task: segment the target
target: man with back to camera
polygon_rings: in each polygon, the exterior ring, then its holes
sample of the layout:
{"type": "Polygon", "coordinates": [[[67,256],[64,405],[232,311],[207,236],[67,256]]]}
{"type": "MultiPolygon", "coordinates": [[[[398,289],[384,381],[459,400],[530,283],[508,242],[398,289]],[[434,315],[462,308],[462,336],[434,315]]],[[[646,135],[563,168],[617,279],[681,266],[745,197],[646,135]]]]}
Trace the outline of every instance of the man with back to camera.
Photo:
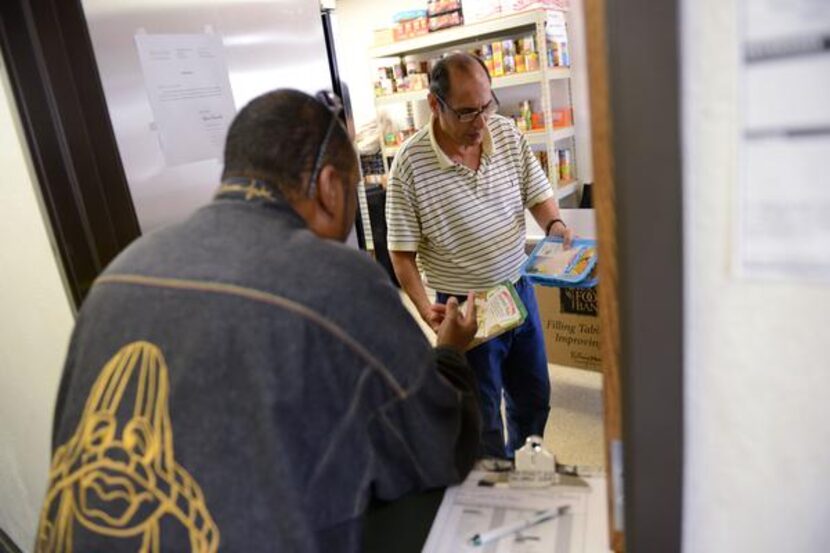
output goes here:
{"type": "Polygon", "coordinates": [[[562,236],[568,248],[573,236],[562,220],[550,184],[519,129],[508,119],[495,114],[500,104],[491,89],[491,79],[484,64],[474,56],[458,52],[443,59],[433,68],[428,98],[432,120],[401,147],[391,168],[387,197],[388,246],[398,279],[423,319],[436,329],[447,314],[446,301],[470,290],[487,290],[506,280],[513,282],[529,313],[524,325],[467,351],[467,357],[476,374],[480,392],[483,422],[482,449],[485,456],[510,459],[529,435],[542,435],[549,412],[550,385],[539,313],[532,285],[520,275],[520,268],[526,258],[524,208],[528,209],[547,234],[562,236]],[[428,283],[437,293],[437,303],[431,305],[421,279],[416,257],[428,283]],[[500,408],[504,389],[509,441],[505,444],[500,408]]]}
{"type": "Polygon", "coordinates": [[[475,460],[480,429],[475,380],[461,353],[476,333],[475,311],[462,315],[456,302],[449,304],[433,350],[381,269],[366,256],[342,244],[354,223],[358,177],[357,158],[332,96],[280,90],[256,98],[241,110],[228,130],[222,184],[214,200],[181,223],[143,236],[122,252],[98,278],[81,308],[70,344],[56,408],[50,481],[38,531],[37,551],[286,551],[359,551],[363,513],[370,498],[391,500],[408,493],[455,483],[465,476],[475,460]]]}

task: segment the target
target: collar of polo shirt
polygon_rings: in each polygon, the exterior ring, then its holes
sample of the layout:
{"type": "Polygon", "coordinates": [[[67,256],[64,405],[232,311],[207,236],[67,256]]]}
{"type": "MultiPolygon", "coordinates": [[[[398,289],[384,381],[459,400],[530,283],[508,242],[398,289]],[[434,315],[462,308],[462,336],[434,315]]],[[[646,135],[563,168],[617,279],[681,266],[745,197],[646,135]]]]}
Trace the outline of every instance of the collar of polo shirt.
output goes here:
{"type": "MultiPolygon", "coordinates": [[[[436,121],[435,117],[431,116],[429,128],[429,133],[430,143],[437,157],[439,165],[441,169],[447,169],[456,165],[440,147],[435,137],[434,128],[436,121]]],[[[482,153],[491,156],[493,151],[493,143],[488,122],[485,126],[484,136],[482,142],[482,153]]]]}

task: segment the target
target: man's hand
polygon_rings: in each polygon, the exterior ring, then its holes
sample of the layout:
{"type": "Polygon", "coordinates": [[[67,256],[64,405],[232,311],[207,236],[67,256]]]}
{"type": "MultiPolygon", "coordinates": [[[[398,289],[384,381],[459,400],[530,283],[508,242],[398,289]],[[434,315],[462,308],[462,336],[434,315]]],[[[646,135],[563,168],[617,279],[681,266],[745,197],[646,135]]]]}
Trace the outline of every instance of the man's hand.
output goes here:
{"type": "Polygon", "coordinates": [[[575,234],[571,228],[565,228],[562,235],[563,239],[563,248],[568,249],[571,247],[575,234]]]}
{"type": "Polygon", "coordinates": [[[446,305],[436,303],[428,305],[427,309],[420,312],[421,318],[431,327],[433,331],[437,332],[445,317],[446,309],[446,305]]]}
{"type": "Polygon", "coordinates": [[[573,230],[567,227],[561,222],[558,221],[551,226],[549,236],[561,236],[563,240],[563,248],[568,249],[571,247],[573,239],[575,236],[573,230]]]}
{"type": "Polygon", "coordinates": [[[450,297],[447,302],[443,320],[437,330],[436,345],[454,348],[462,352],[466,350],[476,334],[478,328],[474,292],[469,292],[467,300],[467,314],[462,313],[459,307],[458,300],[454,297],[450,297]]]}

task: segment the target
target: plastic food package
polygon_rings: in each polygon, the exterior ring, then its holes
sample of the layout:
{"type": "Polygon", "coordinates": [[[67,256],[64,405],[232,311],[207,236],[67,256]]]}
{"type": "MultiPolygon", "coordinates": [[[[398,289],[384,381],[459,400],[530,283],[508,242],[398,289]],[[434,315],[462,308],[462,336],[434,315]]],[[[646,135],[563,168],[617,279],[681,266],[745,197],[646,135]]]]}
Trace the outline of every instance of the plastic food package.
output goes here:
{"type": "MultiPolygon", "coordinates": [[[[521,325],[527,317],[527,312],[513,285],[509,282],[504,282],[489,290],[476,292],[474,300],[476,304],[478,325],[478,330],[473,341],[469,347],[474,347],[521,325]]],[[[466,309],[466,301],[461,306],[462,311],[466,309]]]]}
{"type": "Polygon", "coordinates": [[[522,268],[522,274],[534,283],[548,286],[567,287],[592,287],[596,285],[596,275],[594,271],[597,261],[597,250],[596,241],[578,238],[574,239],[570,249],[564,250],[562,237],[547,237],[538,243],[522,268]]]}
{"type": "Polygon", "coordinates": [[[460,0],[428,0],[427,7],[427,12],[430,17],[449,12],[459,10],[462,8],[460,0]]]}
{"type": "Polygon", "coordinates": [[[428,24],[430,32],[463,24],[463,18],[460,10],[446,13],[428,18],[428,24]]]}

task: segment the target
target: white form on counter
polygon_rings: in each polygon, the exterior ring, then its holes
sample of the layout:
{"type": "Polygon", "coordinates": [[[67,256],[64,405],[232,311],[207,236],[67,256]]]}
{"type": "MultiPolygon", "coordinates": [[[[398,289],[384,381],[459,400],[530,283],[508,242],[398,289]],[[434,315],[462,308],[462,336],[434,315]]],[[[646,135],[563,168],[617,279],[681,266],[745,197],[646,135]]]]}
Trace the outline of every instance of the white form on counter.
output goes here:
{"type": "Polygon", "coordinates": [[[605,477],[584,478],[588,486],[558,486],[536,489],[519,489],[507,487],[485,487],[478,484],[487,473],[474,470],[462,484],[447,489],[422,553],[608,553],[607,514],[605,500],[605,477]],[[564,505],[569,506],[568,512],[553,520],[547,521],[485,545],[475,546],[470,543],[472,536],[531,516],[540,510],[554,510],[564,505]]]}

